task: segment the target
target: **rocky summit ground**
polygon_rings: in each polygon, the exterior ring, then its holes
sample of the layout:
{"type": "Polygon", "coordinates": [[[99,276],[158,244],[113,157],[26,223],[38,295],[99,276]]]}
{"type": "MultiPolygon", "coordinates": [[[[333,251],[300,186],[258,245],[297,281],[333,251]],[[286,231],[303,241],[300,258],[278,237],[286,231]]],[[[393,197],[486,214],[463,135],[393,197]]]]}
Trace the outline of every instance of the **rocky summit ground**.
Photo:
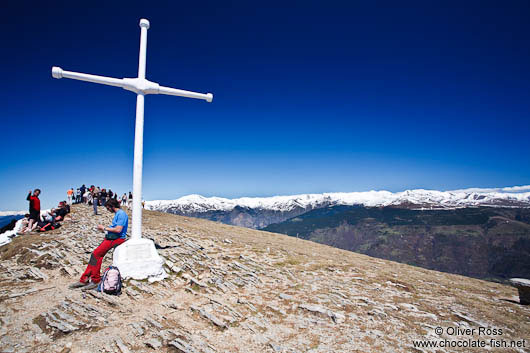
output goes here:
{"type": "MultiPolygon", "coordinates": [[[[529,351],[530,307],[518,304],[517,289],[505,285],[432,271],[370,257],[282,235],[229,226],[209,221],[148,211],[144,212],[144,235],[164,248],[158,251],[164,257],[169,277],[160,282],[125,280],[123,293],[120,297],[68,289],[68,285],[78,279],[94,249],[104,236],[95,230],[97,223],[110,224],[113,215],[103,209],[100,216],[92,216],[88,206],[74,205],[71,220],[65,221],[63,227],[47,233],[20,236],[0,249],[0,352],[323,352],[431,352],[478,351],[523,352],[529,351]],[[491,340],[521,341],[518,348],[414,348],[414,340],[459,342],[481,340],[490,344],[491,340]],[[480,327],[498,329],[485,332],[479,332],[480,327]]],[[[104,266],[111,264],[112,253],[105,257],[104,266]]]]}

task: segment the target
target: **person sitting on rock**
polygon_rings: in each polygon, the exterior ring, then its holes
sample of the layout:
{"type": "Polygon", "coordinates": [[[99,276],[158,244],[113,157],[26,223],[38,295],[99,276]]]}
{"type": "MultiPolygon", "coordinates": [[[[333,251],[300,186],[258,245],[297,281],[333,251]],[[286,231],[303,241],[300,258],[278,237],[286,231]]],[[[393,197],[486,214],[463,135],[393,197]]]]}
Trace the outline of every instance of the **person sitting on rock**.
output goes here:
{"type": "Polygon", "coordinates": [[[55,221],[56,213],[55,215],[56,210],[52,208],[51,210],[47,211],[44,212],[41,216],[42,222],[46,223],[50,223],[55,221]]]}
{"type": "Polygon", "coordinates": [[[57,209],[55,209],[55,212],[56,216],[55,221],[60,222],[58,221],[63,221],[70,212],[70,209],[68,204],[65,204],[67,203],[63,201],[61,202],[60,202],[57,209]]]}
{"type": "Polygon", "coordinates": [[[29,214],[25,214],[23,218],[17,221],[13,230],[16,235],[18,235],[24,233],[28,226],[29,222],[29,214]]]}
{"type": "Polygon", "coordinates": [[[101,280],[101,274],[100,272],[103,259],[107,252],[112,249],[125,242],[128,225],[128,216],[126,212],[120,209],[119,201],[112,199],[107,202],[105,206],[109,212],[115,213],[112,223],[110,227],[106,227],[98,224],[97,229],[107,233],[103,241],[92,253],[89,262],[85,271],[82,275],[79,281],[69,286],[71,288],[81,288],[85,290],[96,288],[101,280]]]}

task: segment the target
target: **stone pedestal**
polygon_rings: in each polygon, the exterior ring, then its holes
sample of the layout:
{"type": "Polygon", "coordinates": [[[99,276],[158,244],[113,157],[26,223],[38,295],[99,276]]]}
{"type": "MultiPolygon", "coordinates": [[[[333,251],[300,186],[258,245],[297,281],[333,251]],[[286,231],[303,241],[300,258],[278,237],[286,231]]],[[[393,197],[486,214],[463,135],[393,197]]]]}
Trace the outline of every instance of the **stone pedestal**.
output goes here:
{"type": "Polygon", "coordinates": [[[143,238],[132,238],[119,246],[115,249],[113,257],[113,265],[118,267],[123,278],[131,278],[139,280],[146,279],[155,280],[165,278],[167,275],[162,266],[164,261],[158,254],[153,241],[143,238]]]}
{"type": "Polygon", "coordinates": [[[517,278],[513,278],[511,279],[510,280],[511,284],[517,288],[518,289],[520,304],[525,305],[530,305],[530,280],[528,279],[517,278]]]}

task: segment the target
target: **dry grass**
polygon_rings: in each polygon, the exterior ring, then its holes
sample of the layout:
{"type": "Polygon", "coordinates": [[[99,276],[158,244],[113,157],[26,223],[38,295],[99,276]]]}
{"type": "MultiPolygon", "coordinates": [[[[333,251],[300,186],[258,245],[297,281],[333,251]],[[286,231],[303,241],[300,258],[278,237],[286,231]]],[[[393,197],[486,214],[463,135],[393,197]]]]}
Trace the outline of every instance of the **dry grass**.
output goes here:
{"type": "Polygon", "coordinates": [[[286,265],[294,266],[298,265],[302,263],[302,259],[298,257],[289,256],[286,260],[279,262],[275,263],[274,265],[278,267],[279,267],[288,266],[286,265]]]}
{"type": "MultiPolygon", "coordinates": [[[[29,248],[34,248],[41,244],[49,239],[41,234],[30,233],[32,234],[26,234],[17,237],[12,240],[12,242],[4,246],[0,247],[0,260],[7,260],[16,255],[19,255],[25,251],[29,248]]],[[[52,234],[51,232],[48,234],[52,234]]]]}
{"type": "Polygon", "coordinates": [[[318,336],[314,336],[314,335],[310,337],[310,343],[308,347],[308,350],[317,349],[320,344],[320,338],[318,336]]]}

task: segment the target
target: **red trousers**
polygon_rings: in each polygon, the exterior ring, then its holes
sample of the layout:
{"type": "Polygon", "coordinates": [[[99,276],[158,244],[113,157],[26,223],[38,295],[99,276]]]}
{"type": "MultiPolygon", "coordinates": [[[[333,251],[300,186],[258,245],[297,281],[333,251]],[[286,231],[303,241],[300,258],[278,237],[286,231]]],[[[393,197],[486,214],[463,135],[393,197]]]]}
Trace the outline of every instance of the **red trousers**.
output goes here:
{"type": "Polygon", "coordinates": [[[80,282],[86,283],[90,280],[94,283],[99,283],[101,279],[101,274],[100,272],[103,258],[109,250],[114,248],[126,241],[126,239],[122,239],[110,240],[105,239],[92,253],[89,262],[85,271],[80,278],[80,282]]]}

